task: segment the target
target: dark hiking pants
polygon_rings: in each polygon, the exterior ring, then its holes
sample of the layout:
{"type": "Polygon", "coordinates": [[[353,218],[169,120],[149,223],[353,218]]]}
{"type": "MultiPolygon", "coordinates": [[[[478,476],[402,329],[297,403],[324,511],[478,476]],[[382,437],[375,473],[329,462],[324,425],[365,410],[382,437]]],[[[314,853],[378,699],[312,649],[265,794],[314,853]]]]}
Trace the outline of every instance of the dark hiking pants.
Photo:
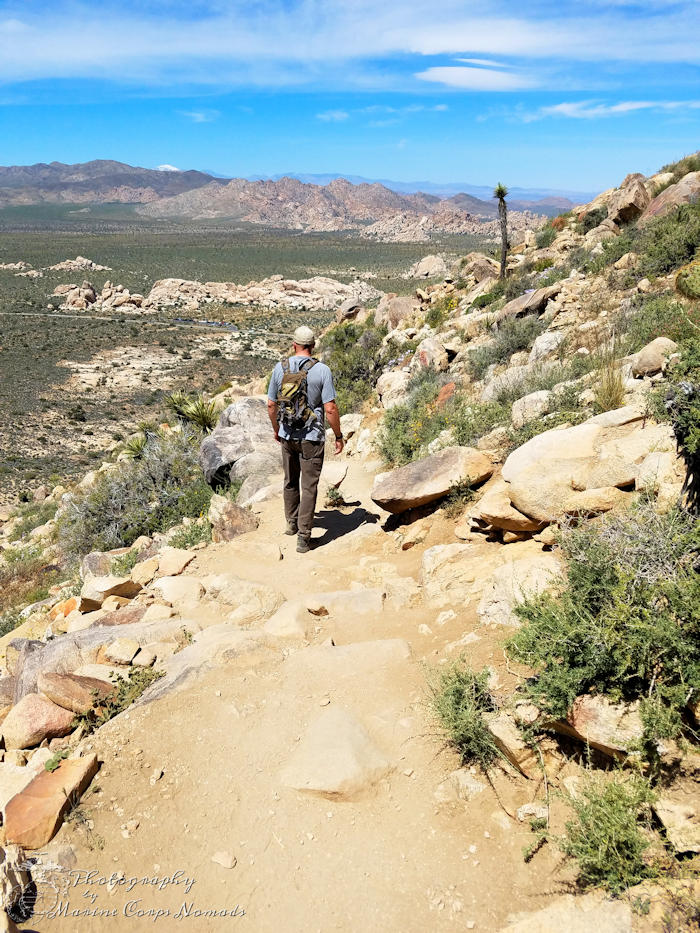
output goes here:
{"type": "Polygon", "coordinates": [[[318,484],[324,460],[325,442],[281,440],[281,445],[285,480],[283,490],[283,495],[286,521],[297,524],[299,534],[304,537],[310,537],[315,513],[318,484]]]}

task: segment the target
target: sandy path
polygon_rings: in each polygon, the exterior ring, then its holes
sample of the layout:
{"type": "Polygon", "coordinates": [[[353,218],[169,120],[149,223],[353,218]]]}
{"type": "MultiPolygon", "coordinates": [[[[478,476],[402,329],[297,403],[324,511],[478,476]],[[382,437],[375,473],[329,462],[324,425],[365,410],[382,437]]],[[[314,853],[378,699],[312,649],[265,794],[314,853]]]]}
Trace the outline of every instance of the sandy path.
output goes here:
{"type": "MultiPolygon", "coordinates": [[[[404,552],[371,516],[377,511],[367,496],[372,477],[351,460],[345,498],[358,503],[341,512],[321,512],[316,535],[327,542],[309,555],[296,555],[293,538],[283,537],[280,499],[260,506],[260,529],[231,543],[208,547],[186,571],[195,575],[226,572],[273,585],[287,596],[388,582],[391,596],[380,615],[354,616],[338,612],[319,618],[309,647],[276,647],[245,654],[154,702],[122,714],[98,732],[91,741],[104,764],[83,804],[93,828],[69,821],[56,838],[74,844],[78,861],[64,911],[111,911],[113,916],[44,918],[34,930],[85,929],[100,931],[191,928],[199,933],[227,929],[235,922],[255,931],[385,931],[500,930],[509,914],[541,906],[556,858],[547,848],[526,866],[521,851],[532,839],[529,829],[506,815],[489,785],[470,801],[438,802],[434,791],[460,763],[454,753],[446,751],[427,710],[424,659],[438,664],[448,644],[477,627],[473,606],[462,610],[445,626],[434,625],[439,610],[427,607],[413,592],[424,545],[454,541],[453,524],[436,515],[426,544],[404,552]],[[309,724],[330,707],[348,711],[360,721],[394,767],[390,774],[349,801],[302,793],[283,785],[280,775],[309,724]],[[94,870],[101,879],[123,870],[127,878],[161,878],[179,871],[194,882],[189,886],[117,885],[110,894],[105,884],[87,883],[84,872],[94,870]],[[406,639],[412,655],[377,650],[376,640],[406,639]],[[236,858],[235,868],[225,868],[211,860],[221,850],[236,858]],[[203,916],[196,911],[235,910],[239,916],[203,916]],[[128,820],[139,820],[137,830],[121,830],[128,820]],[[154,768],[164,775],[151,784],[154,768]],[[331,636],[338,648],[323,646],[331,636]]],[[[502,801],[510,810],[542,793],[535,783],[498,773],[494,779],[502,801]]],[[[504,679],[499,638],[481,633],[472,653],[476,664],[490,663],[504,679]]],[[[486,563],[494,545],[483,544],[486,563]]]]}

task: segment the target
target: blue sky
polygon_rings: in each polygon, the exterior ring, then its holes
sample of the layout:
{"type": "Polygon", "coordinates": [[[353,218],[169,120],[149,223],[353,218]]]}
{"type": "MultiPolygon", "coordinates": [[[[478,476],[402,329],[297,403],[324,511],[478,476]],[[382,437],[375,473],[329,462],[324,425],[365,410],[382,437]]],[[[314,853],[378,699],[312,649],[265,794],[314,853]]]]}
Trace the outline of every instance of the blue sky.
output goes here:
{"type": "Polygon", "coordinates": [[[110,158],[150,167],[202,168],[229,175],[338,172],[400,180],[463,181],[592,191],[618,183],[628,171],[652,172],[665,162],[700,148],[700,8],[698,0],[560,0],[461,0],[220,0],[83,3],[79,0],[0,0],[0,165],[110,158]]]}

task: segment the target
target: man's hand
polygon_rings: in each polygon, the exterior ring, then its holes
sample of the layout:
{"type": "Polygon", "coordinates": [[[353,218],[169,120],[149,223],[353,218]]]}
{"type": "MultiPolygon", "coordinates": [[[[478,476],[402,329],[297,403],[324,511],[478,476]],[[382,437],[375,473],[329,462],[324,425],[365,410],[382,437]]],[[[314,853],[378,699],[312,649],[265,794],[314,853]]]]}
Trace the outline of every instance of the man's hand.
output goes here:
{"type": "Polygon", "coordinates": [[[335,443],[335,454],[338,455],[341,453],[344,448],[344,437],[339,439],[336,438],[335,443]]]}
{"type": "Polygon", "coordinates": [[[274,433],[274,440],[280,444],[278,419],[277,404],[268,398],[267,405],[268,414],[274,433]]]}
{"type": "Polygon", "coordinates": [[[337,455],[341,453],[344,447],[344,440],[342,436],[339,411],[335,399],[324,404],[324,410],[326,418],[335,435],[335,454],[337,455]]]}

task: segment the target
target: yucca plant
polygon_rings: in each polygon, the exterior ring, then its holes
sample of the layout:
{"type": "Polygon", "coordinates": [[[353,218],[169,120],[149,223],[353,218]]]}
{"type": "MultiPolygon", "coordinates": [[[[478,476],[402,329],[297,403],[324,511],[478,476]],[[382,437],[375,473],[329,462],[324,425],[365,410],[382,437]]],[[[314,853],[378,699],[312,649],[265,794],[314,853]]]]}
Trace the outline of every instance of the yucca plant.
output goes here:
{"type": "Polygon", "coordinates": [[[123,450],[123,454],[130,459],[137,460],[141,459],[143,457],[147,442],[147,437],[145,433],[133,436],[124,443],[123,450]]]}
{"type": "Polygon", "coordinates": [[[166,406],[182,421],[193,425],[208,433],[215,427],[217,420],[216,404],[212,401],[207,401],[202,394],[192,396],[178,389],[165,398],[166,406]]]}

